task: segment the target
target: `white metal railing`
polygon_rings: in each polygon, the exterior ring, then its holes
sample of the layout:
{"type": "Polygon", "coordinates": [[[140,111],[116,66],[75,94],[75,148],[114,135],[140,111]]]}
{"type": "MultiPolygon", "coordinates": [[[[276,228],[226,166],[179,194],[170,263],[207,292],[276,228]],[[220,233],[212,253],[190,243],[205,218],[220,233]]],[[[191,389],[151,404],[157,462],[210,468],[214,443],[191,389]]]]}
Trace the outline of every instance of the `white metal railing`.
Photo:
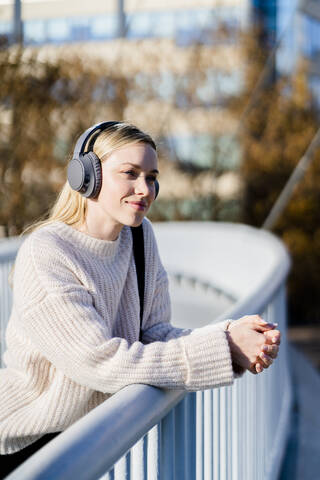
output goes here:
{"type": "MultiPolygon", "coordinates": [[[[287,358],[285,282],[289,266],[288,256],[281,243],[269,234],[245,227],[248,242],[238,242],[241,246],[248,245],[248,261],[253,255],[249,237],[255,242],[259,242],[267,260],[265,272],[261,266],[260,282],[255,281],[246,292],[221,318],[238,318],[245,314],[261,313],[267,321],[277,321],[282,332],[282,343],[279,355],[274,365],[260,375],[245,374],[243,378],[236,380],[234,386],[194,393],[158,389],[147,385],[132,385],[123,389],[69,428],[38,452],[7,478],[24,480],[47,479],[97,479],[104,474],[104,479],[139,479],[214,480],[237,479],[242,480],[277,479],[285,447],[290,418],[289,414],[292,397],[287,358]],[[266,253],[268,248],[274,252],[271,257],[266,253]]],[[[233,263],[239,253],[228,245],[228,236],[240,238],[244,233],[243,226],[226,226],[221,232],[221,225],[207,224],[207,237],[214,229],[217,243],[219,235],[225,235],[224,247],[230,250],[225,258],[219,254],[220,261],[233,263]]],[[[170,227],[170,234],[181,235],[194,251],[195,237],[201,242],[198,230],[194,238],[190,232],[186,241],[186,231],[191,227],[181,223],[170,227]]],[[[165,242],[161,241],[167,234],[164,226],[157,230],[165,264],[173,272],[177,269],[166,255],[165,242]]],[[[201,284],[210,283],[206,270],[208,250],[204,265],[197,271],[192,267],[193,276],[198,277],[201,269],[201,284]]],[[[228,294],[233,296],[236,289],[227,288],[228,294]]],[[[190,276],[188,272],[179,270],[179,275],[190,276]]],[[[197,251],[203,254],[203,244],[197,251]]],[[[243,269],[240,261],[239,273],[243,269]]],[[[261,258],[258,251],[255,258],[261,258]]],[[[0,262],[5,257],[0,254],[0,262]]],[[[202,261],[199,256],[197,266],[202,261]]],[[[218,285],[215,278],[213,284],[218,285]]]]}
{"type": "Polygon", "coordinates": [[[0,241],[0,367],[2,364],[2,356],[5,346],[5,330],[11,309],[12,297],[12,291],[10,285],[9,287],[8,279],[13,263],[17,253],[17,250],[22,241],[20,238],[12,238],[0,241]]]}

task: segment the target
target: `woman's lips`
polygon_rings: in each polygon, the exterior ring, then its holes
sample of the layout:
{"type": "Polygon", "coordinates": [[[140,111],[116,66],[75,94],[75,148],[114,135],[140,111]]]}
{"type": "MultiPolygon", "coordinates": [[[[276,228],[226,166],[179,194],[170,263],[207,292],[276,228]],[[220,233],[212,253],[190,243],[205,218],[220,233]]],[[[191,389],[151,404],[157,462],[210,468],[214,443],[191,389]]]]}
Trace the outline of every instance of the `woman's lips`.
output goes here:
{"type": "Polygon", "coordinates": [[[142,203],[138,202],[128,202],[128,203],[132,208],[136,210],[141,211],[145,210],[147,206],[146,204],[141,202],[142,203]]]}

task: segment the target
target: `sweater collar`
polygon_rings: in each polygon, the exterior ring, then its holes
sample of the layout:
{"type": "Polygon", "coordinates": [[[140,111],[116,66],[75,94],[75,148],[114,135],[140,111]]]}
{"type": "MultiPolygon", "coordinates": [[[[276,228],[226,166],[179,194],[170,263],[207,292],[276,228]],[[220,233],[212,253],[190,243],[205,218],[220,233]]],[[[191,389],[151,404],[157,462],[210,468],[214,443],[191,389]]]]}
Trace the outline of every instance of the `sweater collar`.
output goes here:
{"type": "Polygon", "coordinates": [[[87,234],[77,230],[71,226],[64,223],[60,221],[54,223],[56,232],[62,237],[69,240],[73,245],[91,252],[96,255],[106,257],[114,257],[118,249],[120,242],[121,237],[127,234],[128,227],[124,226],[116,240],[112,241],[98,239],[87,234]]]}

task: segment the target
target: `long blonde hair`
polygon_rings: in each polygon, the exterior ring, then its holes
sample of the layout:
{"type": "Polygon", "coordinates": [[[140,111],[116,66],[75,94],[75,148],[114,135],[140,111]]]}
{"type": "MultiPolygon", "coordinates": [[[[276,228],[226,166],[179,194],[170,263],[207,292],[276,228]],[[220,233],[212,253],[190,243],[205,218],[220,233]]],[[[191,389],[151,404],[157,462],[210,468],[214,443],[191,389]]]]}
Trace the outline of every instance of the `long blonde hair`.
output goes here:
{"type": "MultiPolygon", "coordinates": [[[[34,223],[29,226],[23,231],[22,235],[29,233],[41,227],[52,223],[56,221],[60,221],[64,223],[78,227],[85,223],[87,208],[87,198],[83,197],[79,192],[72,190],[68,182],[66,182],[49,212],[48,218],[34,223]]],[[[125,122],[117,122],[110,125],[99,133],[94,142],[93,151],[103,162],[115,151],[130,144],[143,143],[149,144],[156,151],[156,146],[151,136],[143,132],[133,125],[125,122]]],[[[89,139],[87,144],[91,141],[89,139]]]]}

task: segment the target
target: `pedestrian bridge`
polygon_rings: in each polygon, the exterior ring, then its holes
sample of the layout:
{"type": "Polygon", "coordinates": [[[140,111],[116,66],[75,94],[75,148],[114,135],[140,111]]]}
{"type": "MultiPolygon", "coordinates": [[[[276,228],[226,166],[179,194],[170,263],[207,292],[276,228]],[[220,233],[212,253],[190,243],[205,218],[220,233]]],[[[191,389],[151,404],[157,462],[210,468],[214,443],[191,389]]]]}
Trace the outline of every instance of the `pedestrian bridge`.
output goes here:
{"type": "MultiPolygon", "coordinates": [[[[282,334],[282,342],[279,355],[275,363],[260,375],[246,374],[229,387],[194,393],[158,389],[148,385],[132,385],[124,388],[57,437],[10,475],[8,479],[33,480],[37,479],[72,480],[91,479],[174,480],[275,480],[279,475],[289,430],[292,392],[289,374],[286,332],[286,300],[285,285],[290,262],[284,246],[270,233],[239,224],[204,222],[171,222],[154,225],[162,260],[169,273],[172,299],[173,322],[176,326],[197,327],[226,318],[238,318],[246,314],[260,313],[265,320],[278,323],[282,334]]],[[[4,349],[4,331],[11,305],[11,292],[6,280],[21,240],[11,239],[0,241],[0,307],[1,349],[4,349]]]]}

